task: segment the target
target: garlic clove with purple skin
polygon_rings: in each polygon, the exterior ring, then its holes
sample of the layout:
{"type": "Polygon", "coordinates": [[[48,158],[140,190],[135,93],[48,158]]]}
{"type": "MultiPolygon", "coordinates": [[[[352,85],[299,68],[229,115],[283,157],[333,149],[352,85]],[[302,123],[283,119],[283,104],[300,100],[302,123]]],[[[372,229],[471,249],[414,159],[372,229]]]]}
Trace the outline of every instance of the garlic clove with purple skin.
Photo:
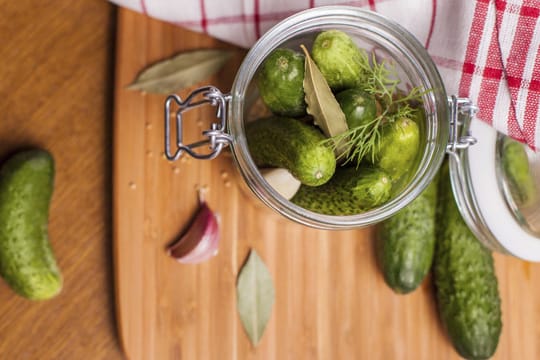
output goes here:
{"type": "Polygon", "coordinates": [[[219,218],[208,206],[205,201],[201,201],[198,211],[194,219],[182,236],[167,248],[167,253],[181,263],[192,264],[205,261],[216,255],[218,251],[219,240],[220,236],[219,231],[219,218]]]}

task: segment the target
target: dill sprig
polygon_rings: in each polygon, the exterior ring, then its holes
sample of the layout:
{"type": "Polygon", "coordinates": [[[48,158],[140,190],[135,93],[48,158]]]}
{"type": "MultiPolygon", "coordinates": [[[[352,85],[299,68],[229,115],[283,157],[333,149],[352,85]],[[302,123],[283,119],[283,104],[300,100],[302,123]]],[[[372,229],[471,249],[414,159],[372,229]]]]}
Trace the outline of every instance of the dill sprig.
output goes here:
{"type": "MultiPolygon", "coordinates": [[[[380,102],[386,103],[391,103],[397,91],[397,88],[400,82],[395,66],[390,62],[385,60],[378,62],[374,52],[372,55],[371,63],[366,63],[370,70],[366,79],[366,83],[364,85],[364,90],[374,96],[380,102]]],[[[367,59],[367,54],[364,58],[363,59],[367,59]]]]}
{"type": "Polygon", "coordinates": [[[421,102],[422,96],[429,92],[418,87],[411,88],[407,93],[403,93],[399,88],[400,81],[395,63],[386,60],[378,61],[374,52],[370,58],[366,50],[361,50],[361,66],[363,71],[360,88],[373,96],[381,107],[380,114],[370,121],[357,127],[349,129],[345,132],[325,140],[324,143],[338,153],[338,159],[345,159],[345,163],[355,161],[358,166],[363,158],[370,155],[372,163],[379,149],[381,140],[381,129],[384,124],[393,122],[402,117],[412,118],[416,110],[411,104],[421,102]]]}
{"type": "Polygon", "coordinates": [[[324,140],[324,144],[331,147],[336,152],[339,148],[337,159],[339,160],[345,158],[344,164],[351,162],[356,159],[358,167],[361,160],[368,154],[374,154],[376,149],[378,149],[381,135],[380,127],[383,117],[381,114],[368,123],[352,128],[345,132],[331,138],[324,140]]]}

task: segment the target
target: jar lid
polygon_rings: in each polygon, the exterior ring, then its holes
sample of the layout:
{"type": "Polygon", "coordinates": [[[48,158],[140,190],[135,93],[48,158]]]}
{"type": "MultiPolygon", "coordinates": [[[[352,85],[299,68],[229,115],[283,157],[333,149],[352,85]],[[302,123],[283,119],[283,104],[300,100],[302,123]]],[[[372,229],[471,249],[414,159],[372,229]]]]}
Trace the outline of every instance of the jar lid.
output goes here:
{"type": "Polygon", "coordinates": [[[450,159],[450,172],[453,191],[461,214],[471,230],[485,245],[494,250],[509,254],[528,261],[540,262],[540,190],[540,167],[540,154],[529,151],[525,145],[515,142],[513,150],[504,146],[510,140],[485,123],[473,118],[469,123],[464,123],[462,128],[464,132],[472,134],[478,141],[475,145],[451,154],[450,159]]]}

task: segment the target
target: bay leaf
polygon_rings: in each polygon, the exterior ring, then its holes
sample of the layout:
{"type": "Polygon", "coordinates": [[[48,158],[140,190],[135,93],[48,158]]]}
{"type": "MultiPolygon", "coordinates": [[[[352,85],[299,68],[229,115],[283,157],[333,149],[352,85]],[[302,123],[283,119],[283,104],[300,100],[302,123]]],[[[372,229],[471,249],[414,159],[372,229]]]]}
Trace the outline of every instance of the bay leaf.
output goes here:
{"type": "Polygon", "coordinates": [[[180,53],[171,58],[160,61],[143,70],[127,88],[131,90],[138,90],[150,93],[168,94],[190,86],[202,81],[216,74],[225,64],[232,55],[232,51],[221,49],[200,49],[180,53]]]}
{"type": "Polygon", "coordinates": [[[305,75],[303,83],[308,114],[312,115],[317,126],[319,126],[327,137],[333,137],[343,133],[348,130],[346,118],[339,104],[335,98],[326,80],[313,60],[305,46],[300,45],[305,54],[305,75]]]}
{"type": "Polygon", "coordinates": [[[252,249],[246,262],[239,273],[237,283],[237,309],[245,331],[253,345],[257,345],[263,334],[270,317],[275,295],[273,283],[271,275],[265,264],[256,251],[252,249]]]}

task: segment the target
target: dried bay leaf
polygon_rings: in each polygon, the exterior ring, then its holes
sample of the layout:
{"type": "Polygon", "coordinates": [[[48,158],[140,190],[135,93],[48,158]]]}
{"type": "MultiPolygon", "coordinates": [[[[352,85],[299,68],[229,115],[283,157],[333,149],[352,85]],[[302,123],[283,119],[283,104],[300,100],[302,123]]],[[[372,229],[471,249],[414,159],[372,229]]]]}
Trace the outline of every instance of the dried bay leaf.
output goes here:
{"type": "MultiPolygon", "coordinates": [[[[313,60],[305,46],[300,45],[305,55],[305,73],[303,85],[305,94],[305,99],[307,106],[307,113],[313,116],[315,125],[319,126],[325,135],[330,138],[338,136],[348,131],[348,126],[345,115],[330,88],[326,80],[313,60]]],[[[332,146],[337,157],[340,158],[348,153],[347,137],[339,140],[332,139],[332,146]]]]}
{"type": "Polygon", "coordinates": [[[168,94],[193,85],[210,77],[218,72],[232,55],[232,51],[220,49],[200,49],[181,53],[171,58],[160,61],[143,70],[132,83],[127,88],[131,90],[138,90],[150,93],[168,94]]]}
{"type": "Polygon", "coordinates": [[[256,252],[252,249],[246,262],[239,273],[237,283],[237,309],[244,328],[253,345],[257,345],[261,338],[270,317],[275,295],[272,277],[265,264],[256,252]]]}
{"type": "Polygon", "coordinates": [[[339,104],[335,98],[326,80],[311,57],[304,45],[300,45],[305,54],[305,75],[303,83],[308,114],[312,115],[317,126],[319,126],[327,137],[333,137],[347,131],[348,127],[345,116],[339,104]]]}

